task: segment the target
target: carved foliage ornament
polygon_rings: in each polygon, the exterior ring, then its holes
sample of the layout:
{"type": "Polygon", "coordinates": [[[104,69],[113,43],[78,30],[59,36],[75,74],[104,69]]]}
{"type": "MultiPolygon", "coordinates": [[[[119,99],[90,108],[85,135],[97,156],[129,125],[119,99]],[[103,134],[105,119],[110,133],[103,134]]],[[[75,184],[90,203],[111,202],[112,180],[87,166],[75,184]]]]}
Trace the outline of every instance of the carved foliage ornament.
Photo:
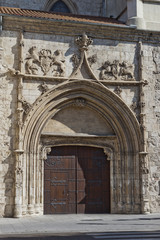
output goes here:
{"type": "Polygon", "coordinates": [[[36,46],[34,46],[30,48],[28,52],[29,52],[28,56],[26,57],[26,61],[27,60],[25,65],[26,73],[29,74],[36,75],[41,72],[43,72],[43,75],[50,75],[62,77],[65,75],[65,61],[63,53],[61,50],[57,50],[52,54],[51,50],[46,49],[42,49],[39,53],[36,46]]]}

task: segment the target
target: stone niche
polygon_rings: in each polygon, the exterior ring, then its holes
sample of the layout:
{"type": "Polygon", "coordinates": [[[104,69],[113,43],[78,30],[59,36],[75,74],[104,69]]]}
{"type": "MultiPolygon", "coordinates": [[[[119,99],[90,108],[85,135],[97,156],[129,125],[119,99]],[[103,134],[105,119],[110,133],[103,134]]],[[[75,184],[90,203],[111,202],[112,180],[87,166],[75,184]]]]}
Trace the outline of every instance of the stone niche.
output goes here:
{"type": "Polygon", "coordinates": [[[70,106],[58,112],[53,118],[49,120],[43,130],[42,134],[52,134],[57,135],[55,134],[66,135],[96,135],[101,136],[108,135],[112,135],[114,134],[113,130],[109,124],[105,121],[101,115],[89,108],[84,106],[70,106]]]}

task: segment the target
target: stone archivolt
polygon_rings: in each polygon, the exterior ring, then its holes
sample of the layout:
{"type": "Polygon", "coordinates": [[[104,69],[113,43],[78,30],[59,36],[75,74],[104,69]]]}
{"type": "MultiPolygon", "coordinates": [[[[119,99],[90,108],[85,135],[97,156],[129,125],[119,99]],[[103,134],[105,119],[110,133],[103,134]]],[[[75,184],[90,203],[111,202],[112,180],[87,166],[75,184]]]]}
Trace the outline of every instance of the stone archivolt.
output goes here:
{"type": "Polygon", "coordinates": [[[124,213],[127,206],[128,212],[140,212],[140,200],[139,196],[140,188],[136,181],[140,181],[139,176],[139,169],[135,166],[139,166],[139,155],[138,157],[141,136],[138,122],[132,112],[121,99],[108,89],[103,87],[99,84],[88,80],[73,80],[71,81],[65,82],[53,87],[43,94],[40,97],[33,106],[31,111],[26,117],[23,127],[22,126],[23,146],[24,150],[22,167],[27,166],[23,173],[23,187],[22,205],[18,206],[19,210],[19,215],[34,214],[36,205],[36,210],[39,214],[43,212],[43,176],[43,161],[39,161],[39,159],[45,160],[47,154],[46,147],[50,147],[67,144],[73,145],[82,144],[103,148],[110,161],[111,171],[111,176],[113,176],[116,171],[114,178],[111,178],[111,213],[124,213]],[[78,107],[89,108],[101,115],[102,118],[112,127],[115,134],[112,136],[67,136],[46,136],[42,137],[42,132],[43,128],[49,119],[53,118],[57,112],[70,106],[76,107],[77,103],[78,107]],[[134,175],[131,185],[132,189],[128,186],[127,182],[130,175],[134,175]],[[35,195],[27,189],[34,188],[35,195]],[[27,178],[31,179],[29,183],[25,182],[27,178]],[[44,149],[40,148],[41,142],[45,148],[44,149]],[[125,175],[126,182],[123,181],[125,175]],[[133,150],[136,155],[133,156],[133,150]],[[121,138],[121,144],[119,141],[121,138]]]}

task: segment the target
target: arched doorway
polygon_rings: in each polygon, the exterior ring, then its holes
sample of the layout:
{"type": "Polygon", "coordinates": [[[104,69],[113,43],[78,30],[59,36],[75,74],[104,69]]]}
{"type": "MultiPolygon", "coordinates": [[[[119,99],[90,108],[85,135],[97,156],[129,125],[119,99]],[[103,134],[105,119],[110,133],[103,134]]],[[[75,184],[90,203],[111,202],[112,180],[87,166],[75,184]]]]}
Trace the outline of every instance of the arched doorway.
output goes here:
{"type": "MultiPolygon", "coordinates": [[[[25,170],[22,179],[17,175],[17,182],[22,180],[23,186],[22,190],[17,189],[16,196],[20,196],[20,201],[15,202],[15,216],[19,216],[29,214],[43,214],[43,196],[44,192],[43,185],[44,161],[46,158],[45,149],[58,146],[71,145],[82,146],[99,147],[105,150],[110,162],[110,194],[111,204],[110,209],[111,213],[141,213],[141,185],[140,166],[141,134],[139,124],[134,114],[124,102],[110,90],[101,86],[97,83],[86,80],[72,80],[58,85],[49,90],[41,96],[37,100],[30,111],[25,120],[22,131],[22,147],[24,150],[20,156],[25,170]],[[82,108],[78,110],[81,114],[83,124],[83,116],[94,115],[90,122],[95,124],[91,124],[87,133],[84,132],[84,125],[75,125],[75,119],[70,122],[70,117],[74,116],[75,108],[82,108]],[[47,129],[54,126],[54,130],[52,134],[43,131],[47,125],[47,129]],[[68,111],[70,112],[69,116],[65,122],[63,116],[67,116],[68,111]],[[102,130],[93,126],[104,126],[102,130]],[[56,133],[56,129],[61,129],[61,132],[56,133]],[[66,122],[73,123],[66,125],[66,122]],[[66,135],[63,134],[65,128],[66,135]],[[96,124],[98,120],[100,124],[96,124]],[[100,123],[102,118],[102,124],[100,123]]],[[[77,115],[79,120],[79,113],[77,115]]]]}
{"type": "Polygon", "coordinates": [[[54,147],[45,162],[44,167],[44,214],[85,213],[110,213],[110,162],[108,161],[103,149],[99,148],[82,146],[62,146],[60,147],[54,147]]]}

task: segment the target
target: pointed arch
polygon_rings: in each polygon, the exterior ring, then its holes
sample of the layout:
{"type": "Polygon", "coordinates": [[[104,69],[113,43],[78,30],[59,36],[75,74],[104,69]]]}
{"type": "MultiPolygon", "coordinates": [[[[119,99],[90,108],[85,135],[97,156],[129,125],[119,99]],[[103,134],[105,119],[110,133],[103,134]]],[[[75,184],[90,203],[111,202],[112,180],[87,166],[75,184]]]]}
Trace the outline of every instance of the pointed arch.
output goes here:
{"type": "MultiPolygon", "coordinates": [[[[26,171],[23,176],[23,192],[22,196],[23,200],[23,205],[28,207],[24,214],[28,213],[31,214],[35,213],[35,209],[41,213],[43,212],[43,195],[41,191],[43,184],[39,185],[40,178],[42,182],[42,167],[43,163],[40,164],[40,142],[42,131],[47,122],[57,114],[57,112],[69,106],[73,106],[75,99],[82,98],[86,100],[87,106],[103,116],[103,118],[112,126],[117,140],[111,145],[111,137],[105,142],[103,138],[100,143],[103,148],[110,152],[110,159],[112,167],[112,182],[111,191],[112,213],[140,213],[141,209],[140,204],[141,204],[140,197],[141,193],[140,182],[140,172],[139,153],[141,150],[141,134],[139,124],[133,113],[123,101],[123,100],[110,90],[96,83],[86,80],[73,80],[58,85],[49,90],[38,99],[37,100],[30,111],[25,121],[22,133],[23,135],[23,147],[24,151],[23,158],[23,163],[25,171],[26,171]]],[[[96,145],[97,138],[94,142],[91,140],[91,145],[96,145]]],[[[52,144],[56,146],[58,144],[55,139],[52,144]]],[[[84,144],[88,144],[85,138],[84,140],[84,144]]],[[[70,141],[69,137],[66,144],[70,141]]]]}
{"type": "Polygon", "coordinates": [[[59,12],[57,11],[58,7],[63,10],[64,8],[64,11],[59,11],[65,13],[69,13],[69,12],[73,14],[78,14],[77,8],[75,4],[70,0],[49,0],[44,7],[45,12],[46,11],[48,11],[59,12]]]}

